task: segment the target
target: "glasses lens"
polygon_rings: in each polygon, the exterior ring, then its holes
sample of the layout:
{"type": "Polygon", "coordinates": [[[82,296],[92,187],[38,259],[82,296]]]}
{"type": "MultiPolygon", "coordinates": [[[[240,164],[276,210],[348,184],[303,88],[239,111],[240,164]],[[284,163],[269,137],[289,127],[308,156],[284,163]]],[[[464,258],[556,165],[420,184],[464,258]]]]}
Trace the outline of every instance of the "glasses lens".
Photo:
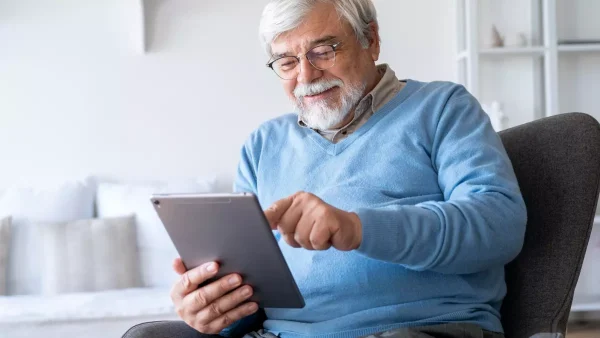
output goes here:
{"type": "Polygon", "coordinates": [[[306,56],[313,66],[321,70],[327,69],[333,67],[335,63],[335,52],[332,46],[317,46],[309,51],[306,56]]]}
{"type": "Polygon", "coordinates": [[[297,76],[298,70],[298,60],[293,57],[284,57],[275,61],[272,65],[273,70],[275,71],[277,75],[284,79],[291,79],[297,76]]]}

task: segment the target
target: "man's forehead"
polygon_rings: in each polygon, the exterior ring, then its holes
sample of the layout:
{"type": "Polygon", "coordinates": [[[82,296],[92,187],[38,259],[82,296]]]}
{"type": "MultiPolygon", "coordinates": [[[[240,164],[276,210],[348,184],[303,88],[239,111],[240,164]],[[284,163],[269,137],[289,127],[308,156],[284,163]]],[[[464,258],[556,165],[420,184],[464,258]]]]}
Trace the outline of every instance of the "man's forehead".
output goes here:
{"type": "Polygon", "coordinates": [[[274,56],[286,53],[300,53],[313,46],[320,43],[324,43],[323,39],[334,38],[338,38],[347,34],[345,26],[340,19],[335,8],[332,4],[323,4],[316,5],[303,21],[301,25],[290,31],[281,34],[271,45],[271,49],[274,56]]]}

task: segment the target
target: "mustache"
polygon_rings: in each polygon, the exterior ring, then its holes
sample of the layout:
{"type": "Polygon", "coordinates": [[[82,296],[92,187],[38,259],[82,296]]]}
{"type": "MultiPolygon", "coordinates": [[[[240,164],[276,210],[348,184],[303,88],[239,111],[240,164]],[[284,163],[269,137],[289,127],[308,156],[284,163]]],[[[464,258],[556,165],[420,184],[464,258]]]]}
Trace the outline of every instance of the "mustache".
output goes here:
{"type": "Polygon", "coordinates": [[[335,87],[343,88],[344,84],[341,80],[337,79],[333,79],[331,80],[327,80],[313,83],[305,84],[298,84],[294,90],[293,93],[296,98],[299,99],[305,96],[310,96],[319,94],[335,87]]]}

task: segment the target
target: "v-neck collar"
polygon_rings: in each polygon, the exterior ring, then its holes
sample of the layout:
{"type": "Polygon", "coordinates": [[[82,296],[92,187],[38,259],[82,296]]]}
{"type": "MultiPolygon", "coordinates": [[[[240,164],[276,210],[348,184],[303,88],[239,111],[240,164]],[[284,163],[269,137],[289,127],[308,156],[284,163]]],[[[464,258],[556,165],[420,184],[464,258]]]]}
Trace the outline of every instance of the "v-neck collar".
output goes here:
{"type": "Polygon", "coordinates": [[[341,153],[353,143],[357,139],[371,129],[371,127],[404,101],[415,91],[416,86],[416,82],[408,79],[404,88],[393,98],[387,103],[354,132],[344,139],[337,143],[333,143],[321,135],[316,131],[309,128],[302,128],[309,138],[311,138],[314,142],[331,156],[335,156],[341,153]]]}

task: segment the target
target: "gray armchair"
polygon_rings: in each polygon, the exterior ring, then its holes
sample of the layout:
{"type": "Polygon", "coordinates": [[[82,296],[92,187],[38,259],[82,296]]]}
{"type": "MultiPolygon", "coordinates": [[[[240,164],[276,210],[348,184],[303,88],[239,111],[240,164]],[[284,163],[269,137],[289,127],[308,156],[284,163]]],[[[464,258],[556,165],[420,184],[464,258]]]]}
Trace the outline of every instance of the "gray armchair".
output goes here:
{"type": "Polygon", "coordinates": [[[508,293],[503,303],[501,314],[506,338],[526,338],[542,333],[541,337],[555,338],[564,337],[574,292],[584,257],[592,226],[600,189],[600,124],[589,115],[580,113],[568,113],[545,118],[499,132],[500,136],[511,160],[528,210],[528,220],[524,246],[519,256],[505,268],[508,293]]]}

